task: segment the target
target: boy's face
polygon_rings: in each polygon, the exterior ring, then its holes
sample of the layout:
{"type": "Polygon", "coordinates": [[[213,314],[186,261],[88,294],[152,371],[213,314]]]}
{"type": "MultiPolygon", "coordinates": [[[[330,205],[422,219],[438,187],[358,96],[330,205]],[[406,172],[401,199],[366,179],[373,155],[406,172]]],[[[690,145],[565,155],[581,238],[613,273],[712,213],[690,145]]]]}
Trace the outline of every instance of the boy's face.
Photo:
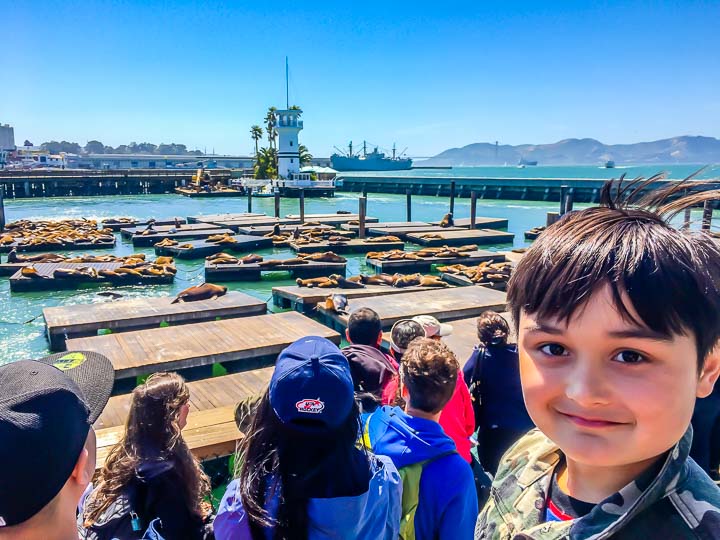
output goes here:
{"type": "MultiPolygon", "coordinates": [[[[701,375],[697,373],[697,352],[693,336],[675,335],[668,339],[622,318],[612,303],[610,289],[606,286],[594,293],[585,306],[578,309],[568,324],[555,319],[543,320],[521,312],[518,338],[522,387],[529,414],[538,427],[573,461],[599,467],[611,467],[635,464],[654,458],[668,450],[682,437],[691,419],[696,397],[708,396],[718,375],[719,358],[710,354],[701,375]]],[[[626,300],[630,313],[639,320],[630,303],[626,300]]]]}

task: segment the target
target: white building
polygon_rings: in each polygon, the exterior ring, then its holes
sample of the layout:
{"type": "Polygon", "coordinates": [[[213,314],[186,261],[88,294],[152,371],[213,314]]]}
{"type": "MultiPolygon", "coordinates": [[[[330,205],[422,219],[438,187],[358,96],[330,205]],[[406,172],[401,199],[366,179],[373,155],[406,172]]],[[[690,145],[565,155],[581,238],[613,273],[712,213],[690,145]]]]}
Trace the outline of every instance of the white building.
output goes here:
{"type": "Polygon", "coordinates": [[[86,155],[68,155],[69,168],[81,168],[111,170],[120,169],[153,169],[186,168],[195,169],[199,167],[216,168],[251,169],[255,163],[252,156],[204,155],[199,156],[193,155],[168,155],[146,154],[88,154],[86,155]]]}
{"type": "Polygon", "coordinates": [[[5,150],[14,151],[16,147],[15,148],[14,132],[14,128],[7,124],[0,124],[0,150],[5,150]]]}
{"type": "Polygon", "coordinates": [[[276,128],[278,132],[278,177],[286,179],[292,179],[294,175],[298,175],[300,168],[300,164],[298,140],[299,131],[303,129],[303,121],[299,120],[302,110],[298,109],[286,109],[276,111],[276,128]]]}

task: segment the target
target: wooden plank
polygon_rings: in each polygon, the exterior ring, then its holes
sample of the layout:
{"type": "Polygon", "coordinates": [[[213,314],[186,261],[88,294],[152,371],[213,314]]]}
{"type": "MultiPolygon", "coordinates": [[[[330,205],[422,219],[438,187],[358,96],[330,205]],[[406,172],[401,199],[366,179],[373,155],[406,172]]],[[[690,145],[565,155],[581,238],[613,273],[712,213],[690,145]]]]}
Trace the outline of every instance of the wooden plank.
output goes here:
{"type": "Polygon", "coordinates": [[[43,308],[43,312],[48,337],[52,350],[64,350],[66,339],[97,334],[98,329],[110,329],[114,332],[121,332],[157,326],[163,322],[171,324],[184,324],[212,320],[218,317],[238,317],[265,314],[267,306],[265,302],[242,292],[230,292],[216,299],[173,304],[174,297],[144,297],[97,303],[43,308]]]}
{"type": "MultiPolygon", "coordinates": [[[[231,374],[187,383],[191,395],[190,411],[193,412],[235,405],[240,401],[248,397],[261,394],[267,386],[274,370],[273,366],[240,373],[231,374]]],[[[125,424],[132,400],[132,394],[124,394],[111,397],[101,415],[94,424],[96,430],[125,424]]]]}
{"type": "MultiPolygon", "coordinates": [[[[504,218],[486,217],[476,216],[475,229],[506,229],[508,226],[508,219],[504,218]]],[[[470,218],[457,218],[453,220],[455,227],[469,228],[471,224],[470,218]]],[[[439,225],[440,221],[432,222],[433,225],[439,225]]]]}
{"type": "Polygon", "coordinates": [[[272,291],[274,304],[284,308],[290,308],[302,312],[310,314],[318,303],[322,302],[329,296],[333,294],[344,294],[348,299],[390,295],[413,292],[428,291],[426,287],[417,287],[397,288],[389,286],[375,285],[369,285],[362,289],[320,288],[300,287],[296,285],[292,286],[273,287],[272,291]]]}
{"type": "Polygon", "coordinates": [[[158,371],[176,370],[208,365],[218,362],[227,362],[239,360],[249,361],[277,354],[295,340],[308,335],[317,335],[325,337],[336,343],[341,342],[339,334],[296,312],[282,313],[184,325],[180,327],[159,328],[100,336],[71,339],[67,341],[67,349],[96,351],[108,357],[114,365],[116,380],[125,379],[158,371]]]}
{"type": "Polygon", "coordinates": [[[242,219],[252,217],[263,217],[267,215],[263,213],[224,213],[220,214],[209,214],[192,216],[188,216],[187,221],[189,223],[211,223],[218,220],[231,220],[242,219]]]}
{"type": "MultiPolygon", "coordinates": [[[[213,230],[221,228],[215,225],[204,223],[198,223],[196,224],[185,224],[178,227],[174,225],[153,225],[152,230],[158,233],[166,233],[173,230],[182,231],[213,230]]],[[[121,238],[131,239],[133,235],[141,233],[147,230],[147,225],[145,226],[126,227],[120,229],[121,238]]],[[[154,236],[154,234],[150,234],[149,236],[154,236]]]]}
{"type": "Polygon", "coordinates": [[[405,246],[403,242],[371,242],[361,239],[351,239],[346,242],[330,242],[326,241],[306,243],[302,243],[290,242],[289,247],[298,253],[316,253],[328,251],[332,251],[338,254],[351,253],[366,253],[374,251],[403,250],[405,246]]]}
{"type": "Polygon", "coordinates": [[[179,241],[187,239],[197,239],[206,238],[212,236],[225,234],[232,235],[233,231],[226,228],[215,228],[211,229],[206,229],[191,231],[186,231],[180,230],[175,233],[165,232],[153,235],[148,235],[136,234],[132,236],[132,242],[134,246],[153,246],[157,243],[165,239],[171,239],[179,241]]]}
{"type": "MultiPolygon", "coordinates": [[[[428,290],[421,294],[413,293],[374,297],[352,299],[349,303],[350,312],[361,307],[367,307],[376,311],[380,317],[383,327],[387,329],[400,319],[409,318],[420,315],[432,315],[442,321],[465,318],[475,316],[488,309],[504,310],[506,302],[506,297],[505,293],[482,287],[469,287],[465,288],[455,288],[428,290]]],[[[347,326],[348,314],[342,314],[328,310],[323,305],[318,304],[317,310],[320,320],[331,325],[336,328],[341,329],[347,326]]]]}
{"type": "Polygon", "coordinates": [[[311,261],[305,264],[286,264],[270,267],[262,267],[259,263],[249,264],[213,264],[209,261],[205,262],[205,276],[207,280],[228,281],[257,281],[261,279],[262,272],[274,272],[287,271],[295,278],[301,277],[305,278],[314,277],[329,276],[333,274],[346,275],[346,263],[315,262],[311,261]]]}
{"type": "Polygon", "coordinates": [[[385,260],[375,259],[366,259],[366,264],[377,272],[385,272],[389,273],[402,272],[430,272],[432,265],[449,265],[456,264],[475,265],[485,261],[501,262],[505,260],[504,255],[500,254],[502,253],[483,250],[477,250],[479,251],[467,252],[467,257],[444,258],[432,257],[425,257],[420,260],[414,259],[385,260]]]}
{"type": "Polygon", "coordinates": [[[406,239],[410,242],[430,247],[447,245],[454,246],[469,244],[476,244],[480,245],[512,243],[515,234],[489,229],[464,229],[460,230],[426,233],[409,233],[406,239]],[[428,234],[432,234],[435,236],[431,238],[423,237],[428,234]]]}
{"type": "Polygon", "coordinates": [[[156,255],[162,255],[175,257],[179,259],[194,259],[206,257],[223,251],[244,252],[249,252],[258,249],[272,248],[273,244],[272,239],[260,236],[246,235],[235,235],[231,237],[236,241],[232,243],[223,243],[209,242],[206,240],[198,240],[186,242],[181,242],[180,245],[189,245],[192,247],[168,246],[160,247],[158,246],[154,248],[156,255]]]}

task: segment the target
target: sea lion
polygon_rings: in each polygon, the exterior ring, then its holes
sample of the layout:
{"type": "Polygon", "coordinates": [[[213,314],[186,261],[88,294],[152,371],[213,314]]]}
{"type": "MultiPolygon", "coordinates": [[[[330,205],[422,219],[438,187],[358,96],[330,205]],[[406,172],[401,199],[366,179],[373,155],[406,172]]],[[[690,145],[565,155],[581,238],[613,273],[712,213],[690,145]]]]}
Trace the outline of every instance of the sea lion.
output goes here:
{"type": "Polygon", "coordinates": [[[397,242],[401,242],[400,238],[396,236],[389,235],[387,236],[380,236],[367,238],[364,243],[384,243],[397,242]]]}
{"type": "Polygon", "coordinates": [[[137,277],[141,277],[142,275],[138,270],[130,268],[124,267],[120,267],[114,270],[114,272],[118,274],[121,274],[132,275],[137,277]]]}
{"type": "Polygon", "coordinates": [[[38,273],[34,266],[26,266],[21,269],[21,276],[32,279],[47,279],[49,278],[38,273]]]}
{"type": "Polygon", "coordinates": [[[161,241],[155,244],[154,247],[167,247],[174,246],[178,245],[178,241],[172,239],[166,238],[161,241]]]}
{"type": "Polygon", "coordinates": [[[0,236],[0,245],[6,245],[11,244],[15,242],[15,238],[12,236],[7,234],[5,235],[0,236]]]}
{"type": "Polygon", "coordinates": [[[25,256],[17,254],[17,249],[13,248],[8,254],[7,261],[9,263],[38,262],[58,262],[66,260],[64,256],[52,253],[25,256]]]}
{"type": "Polygon", "coordinates": [[[350,220],[346,223],[349,225],[354,225],[359,226],[359,220],[350,220]]]}
{"type": "Polygon", "coordinates": [[[338,255],[331,251],[328,251],[323,253],[303,254],[298,255],[304,260],[307,261],[323,262],[340,263],[344,263],[348,261],[343,257],[338,255]]]}
{"type": "Polygon", "coordinates": [[[337,287],[344,289],[356,289],[365,288],[364,284],[349,280],[342,276],[338,274],[333,274],[329,276],[331,280],[335,282],[337,287]]]}
{"type": "Polygon", "coordinates": [[[419,284],[419,286],[425,287],[442,288],[448,288],[449,284],[441,280],[439,276],[434,276],[426,275],[421,277],[419,284]]]}
{"type": "Polygon", "coordinates": [[[155,234],[160,234],[154,229],[150,228],[146,228],[146,229],[139,233],[142,236],[152,235],[155,234]]]}
{"type": "Polygon", "coordinates": [[[207,242],[216,243],[234,243],[237,241],[228,234],[219,234],[217,235],[213,235],[209,236],[206,240],[207,242]]]}
{"type": "Polygon", "coordinates": [[[190,243],[184,243],[186,244],[181,244],[177,246],[178,248],[183,249],[194,249],[194,245],[190,243]]]}
{"type": "Polygon", "coordinates": [[[453,227],[454,225],[453,213],[447,213],[442,219],[439,223],[439,226],[442,228],[453,227]]]}
{"type": "Polygon", "coordinates": [[[123,297],[123,295],[121,294],[109,291],[105,291],[101,292],[98,292],[97,295],[111,298],[113,300],[118,299],[123,297]]]}
{"type": "Polygon", "coordinates": [[[225,295],[227,292],[227,287],[208,283],[204,283],[198,286],[194,286],[181,291],[171,303],[188,302],[212,299],[225,295]]]}
{"type": "Polygon", "coordinates": [[[341,294],[332,294],[326,298],[324,305],[325,309],[335,311],[339,313],[346,314],[348,311],[348,300],[346,296],[341,294]]]}
{"type": "Polygon", "coordinates": [[[300,287],[306,287],[310,288],[327,286],[328,287],[333,287],[337,286],[337,282],[334,282],[331,278],[327,277],[319,277],[306,279],[296,278],[296,284],[300,287]]]}
{"type": "Polygon", "coordinates": [[[300,238],[301,236],[301,232],[299,227],[296,227],[293,232],[292,235],[293,239],[296,240],[300,238]]]}
{"type": "Polygon", "coordinates": [[[281,235],[281,228],[279,224],[277,223],[273,225],[271,236],[276,236],[281,235]]]}
{"type": "Polygon", "coordinates": [[[290,258],[292,259],[280,260],[269,260],[258,263],[259,266],[263,268],[270,268],[278,266],[286,265],[290,265],[309,264],[309,261],[303,259],[297,258],[290,258]]]}
{"type": "Polygon", "coordinates": [[[392,286],[394,282],[393,276],[383,273],[373,275],[368,275],[360,274],[360,278],[362,283],[368,285],[383,285],[392,286]]]}
{"type": "Polygon", "coordinates": [[[240,258],[240,261],[244,264],[249,264],[262,262],[264,260],[263,257],[256,254],[250,254],[240,258]]]}
{"type": "Polygon", "coordinates": [[[428,240],[435,239],[443,239],[443,236],[439,234],[435,233],[425,233],[418,236],[422,239],[428,240]]]}
{"type": "Polygon", "coordinates": [[[394,278],[393,286],[397,288],[402,288],[407,287],[416,286],[420,284],[423,276],[418,273],[413,274],[405,275],[400,274],[396,274],[393,276],[394,278]]]}
{"type": "Polygon", "coordinates": [[[177,229],[180,229],[182,225],[182,221],[180,218],[176,217],[174,219],[174,224],[177,229]]]}
{"type": "Polygon", "coordinates": [[[308,221],[304,223],[304,226],[309,227],[307,226],[315,227],[323,225],[320,222],[316,221],[308,221]]]}
{"type": "Polygon", "coordinates": [[[121,278],[127,275],[128,274],[118,274],[117,272],[107,269],[102,269],[98,271],[98,273],[100,277],[109,278],[121,278]]]}
{"type": "Polygon", "coordinates": [[[154,262],[154,264],[161,265],[172,264],[174,261],[173,257],[165,256],[158,256],[154,262]]]}
{"type": "Polygon", "coordinates": [[[351,215],[352,213],[351,211],[345,210],[337,210],[337,214],[342,215],[351,215]]]}
{"type": "Polygon", "coordinates": [[[224,257],[222,258],[214,259],[210,261],[208,261],[212,264],[218,265],[229,264],[239,264],[240,260],[236,258],[232,257],[224,257]]]}

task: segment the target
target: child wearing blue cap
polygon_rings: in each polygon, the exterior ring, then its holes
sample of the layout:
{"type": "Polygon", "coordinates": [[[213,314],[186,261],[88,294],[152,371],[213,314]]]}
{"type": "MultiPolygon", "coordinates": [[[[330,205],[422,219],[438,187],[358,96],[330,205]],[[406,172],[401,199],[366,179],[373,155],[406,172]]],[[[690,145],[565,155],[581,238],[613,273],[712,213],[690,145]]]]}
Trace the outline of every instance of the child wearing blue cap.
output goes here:
{"type": "Polygon", "coordinates": [[[396,468],[388,458],[374,455],[356,445],[360,424],[359,410],[354,398],[353,384],[348,362],[338,347],[324,338],[312,336],[295,341],[279,355],[269,387],[258,404],[252,423],[238,455],[239,475],[227,488],[214,523],[214,530],[217,540],[286,538],[316,540],[369,539],[397,539],[399,532],[402,484],[396,468]]]}

